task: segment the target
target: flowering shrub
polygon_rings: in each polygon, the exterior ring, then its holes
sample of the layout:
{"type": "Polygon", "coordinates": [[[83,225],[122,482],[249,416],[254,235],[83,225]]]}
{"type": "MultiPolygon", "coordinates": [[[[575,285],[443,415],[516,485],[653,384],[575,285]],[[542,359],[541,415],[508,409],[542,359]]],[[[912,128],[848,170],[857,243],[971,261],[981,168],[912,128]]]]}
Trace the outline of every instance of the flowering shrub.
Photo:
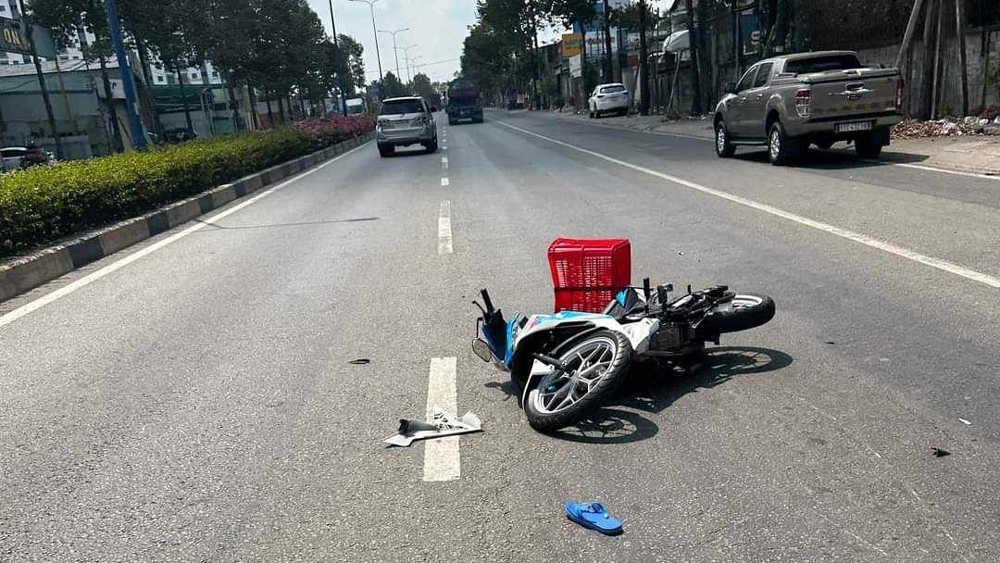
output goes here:
{"type": "Polygon", "coordinates": [[[234,136],[194,141],[137,152],[130,152],[85,160],[60,163],[52,167],[35,167],[0,177],[0,258],[71,235],[144,213],[162,205],[191,196],[218,184],[222,184],[371,131],[375,126],[369,118],[354,116],[339,116],[332,119],[310,120],[284,128],[250,132],[234,136]]]}
{"type": "Polygon", "coordinates": [[[335,115],[330,118],[305,120],[292,125],[291,128],[308,136],[317,148],[321,148],[335,144],[352,137],[374,130],[374,122],[370,117],[351,115],[347,116],[335,115]]]}

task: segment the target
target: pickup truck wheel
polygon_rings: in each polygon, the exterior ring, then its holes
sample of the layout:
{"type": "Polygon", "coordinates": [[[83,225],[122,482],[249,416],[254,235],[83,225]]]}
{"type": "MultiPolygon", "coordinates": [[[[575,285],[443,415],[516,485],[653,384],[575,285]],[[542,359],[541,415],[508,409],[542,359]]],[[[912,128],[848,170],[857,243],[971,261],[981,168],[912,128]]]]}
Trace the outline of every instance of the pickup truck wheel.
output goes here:
{"type": "Polygon", "coordinates": [[[717,154],[720,158],[728,158],[733,156],[735,152],[735,147],[731,142],[724,120],[720,120],[716,126],[715,131],[715,146],[717,154]]]}
{"type": "Polygon", "coordinates": [[[796,142],[788,137],[785,133],[783,127],[780,122],[776,121],[771,126],[768,138],[768,157],[771,164],[777,166],[783,165],[787,163],[789,159],[797,153],[795,149],[796,142]]]}
{"type": "Polygon", "coordinates": [[[856,153],[859,157],[869,159],[878,158],[882,149],[882,145],[875,140],[874,135],[871,136],[859,138],[855,140],[855,147],[856,153]]]}

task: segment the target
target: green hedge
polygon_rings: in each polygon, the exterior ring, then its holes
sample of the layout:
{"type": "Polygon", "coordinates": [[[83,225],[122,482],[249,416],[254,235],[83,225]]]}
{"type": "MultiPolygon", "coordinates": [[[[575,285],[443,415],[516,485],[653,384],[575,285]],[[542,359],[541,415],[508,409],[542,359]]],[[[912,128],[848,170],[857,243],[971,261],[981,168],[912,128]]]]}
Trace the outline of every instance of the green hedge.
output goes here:
{"type": "Polygon", "coordinates": [[[361,133],[366,127],[362,126],[336,135],[317,136],[296,128],[277,129],[217,139],[195,141],[142,152],[133,152],[86,160],[61,163],[52,167],[39,167],[13,173],[0,178],[0,257],[10,256],[37,246],[147,212],[165,204],[191,196],[210,188],[295,158],[361,133]]]}

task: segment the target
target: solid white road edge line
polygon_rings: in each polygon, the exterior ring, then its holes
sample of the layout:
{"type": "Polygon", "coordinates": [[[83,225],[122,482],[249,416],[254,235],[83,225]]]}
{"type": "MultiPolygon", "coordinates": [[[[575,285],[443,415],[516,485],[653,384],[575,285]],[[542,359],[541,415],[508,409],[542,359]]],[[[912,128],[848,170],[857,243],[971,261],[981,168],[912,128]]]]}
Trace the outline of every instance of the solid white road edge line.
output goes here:
{"type": "Polygon", "coordinates": [[[222,219],[247,207],[276,191],[317,171],[361,149],[370,143],[365,143],[328,161],[282,182],[243,202],[205,219],[198,223],[104,267],[22,306],[0,317],[0,327],[3,327],[112,273],[187,236],[204,228],[211,222],[222,219]]]}
{"type": "Polygon", "coordinates": [[[582,148],[511,125],[501,121],[496,121],[503,126],[600,159],[656,177],[711,195],[838,236],[880,250],[965,278],[996,288],[1000,288],[1000,278],[983,273],[940,259],[924,255],[908,249],[865,235],[791,213],[775,207],[708,187],[582,148]]]}
{"type": "Polygon", "coordinates": [[[1000,175],[991,175],[975,173],[947,170],[930,166],[905,163],[894,163],[882,161],[875,161],[885,164],[889,164],[893,166],[897,166],[934,172],[938,172],[950,174],[991,180],[1000,181],[1000,175]]]}
{"type": "MultiPolygon", "coordinates": [[[[884,160],[870,159],[866,161],[886,166],[896,166],[948,174],[1000,181],[1000,175],[992,175],[958,171],[930,166],[905,163],[898,163],[884,160]]],[[[569,121],[575,123],[579,123],[595,127],[640,133],[698,140],[714,143],[714,138],[679,133],[675,133],[656,131],[647,131],[620,127],[612,125],[593,123],[589,121],[569,121]]]]}
{"type": "MultiPolygon", "coordinates": [[[[427,403],[427,420],[431,419],[433,407],[437,407],[457,416],[457,388],[456,384],[457,358],[452,357],[432,358],[430,364],[427,403]]],[[[425,441],[423,480],[430,482],[460,479],[460,463],[459,436],[449,436],[425,441]]]]}

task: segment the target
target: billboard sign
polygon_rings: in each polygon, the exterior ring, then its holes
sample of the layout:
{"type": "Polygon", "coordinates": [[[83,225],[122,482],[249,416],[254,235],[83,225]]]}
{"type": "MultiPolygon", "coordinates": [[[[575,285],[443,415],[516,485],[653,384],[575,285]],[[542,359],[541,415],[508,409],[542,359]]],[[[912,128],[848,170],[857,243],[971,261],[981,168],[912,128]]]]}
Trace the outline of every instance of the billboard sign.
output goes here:
{"type": "MultiPolygon", "coordinates": [[[[0,17],[0,51],[29,55],[32,54],[27,34],[27,27],[25,23],[19,20],[0,17]]],[[[38,56],[49,58],[56,58],[56,52],[51,33],[48,29],[38,26],[33,26],[32,30],[38,56]]]]}
{"type": "Polygon", "coordinates": [[[581,54],[582,50],[582,39],[581,34],[577,33],[562,34],[562,54],[564,58],[572,57],[581,54]]]}

